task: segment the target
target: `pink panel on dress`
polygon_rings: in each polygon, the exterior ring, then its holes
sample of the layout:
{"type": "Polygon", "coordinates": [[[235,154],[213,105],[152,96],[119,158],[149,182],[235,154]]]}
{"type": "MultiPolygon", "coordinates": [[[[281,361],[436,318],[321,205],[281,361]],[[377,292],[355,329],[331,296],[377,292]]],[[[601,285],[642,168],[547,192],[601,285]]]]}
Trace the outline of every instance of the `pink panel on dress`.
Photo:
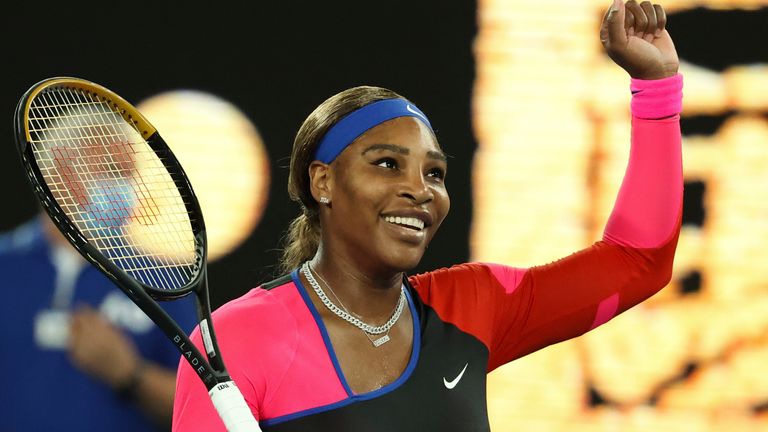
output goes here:
{"type": "Polygon", "coordinates": [[[614,317],[618,309],[619,301],[619,297],[618,293],[616,293],[599,303],[598,309],[596,313],[595,319],[590,327],[590,331],[591,330],[605,323],[614,317]]]}
{"type": "Polygon", "coordinates": [[[482,263],[489,268],[496,279],[504,288],[507,294],[514,292],[522,280],[527,270],[525,269],[510,267],[491,263],[482,263]]]}

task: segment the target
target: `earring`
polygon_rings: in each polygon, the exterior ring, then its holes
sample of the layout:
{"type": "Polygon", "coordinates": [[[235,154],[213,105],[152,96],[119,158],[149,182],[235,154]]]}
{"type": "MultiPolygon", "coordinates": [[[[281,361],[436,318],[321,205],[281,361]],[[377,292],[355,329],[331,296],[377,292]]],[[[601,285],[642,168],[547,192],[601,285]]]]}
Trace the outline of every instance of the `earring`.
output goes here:
{"type": "Polygon", "coordinates": [[[324,196],[321,196],[319,202],[322,204],[326,204],[326,205],[330,204],[330,199],[324,196]]]}

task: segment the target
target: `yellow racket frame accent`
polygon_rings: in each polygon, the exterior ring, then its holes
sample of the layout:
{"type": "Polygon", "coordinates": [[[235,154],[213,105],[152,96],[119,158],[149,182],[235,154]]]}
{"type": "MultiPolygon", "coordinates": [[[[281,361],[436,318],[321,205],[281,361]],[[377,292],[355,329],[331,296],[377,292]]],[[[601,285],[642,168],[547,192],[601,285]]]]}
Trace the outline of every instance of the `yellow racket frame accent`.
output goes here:
{"type": "MultiPolygon", "coordinates": [[[[32,102],[38,94],[51,87],[68,87],[86,91],[104,100],[113,108],[147,140],[157,131],[143,115],[124,99],[110,90],[98,84],[83,79],[68,77],[61,77],[49,80],[32,91],[27,99],[24,111],[25,118],[27,116],[32,102]]],[[[31,141],[29,130],[29,125],[27,121],[24,122],[24,130],[27,141],[31,141]]]]}

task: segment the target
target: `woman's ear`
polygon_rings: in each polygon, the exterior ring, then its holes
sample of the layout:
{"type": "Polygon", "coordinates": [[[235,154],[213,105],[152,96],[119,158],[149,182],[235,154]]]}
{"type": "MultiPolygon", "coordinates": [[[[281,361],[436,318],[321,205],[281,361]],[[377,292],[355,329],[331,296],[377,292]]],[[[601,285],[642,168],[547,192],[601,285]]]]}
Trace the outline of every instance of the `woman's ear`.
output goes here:
{"type": "Polygon", "coordinates": [[[311,193],[316,202],[327,205],[329,205],[332,199],[332,190],[331,165],[318,161],[312,161],[308,169],[310,182],[310,187],[311,193]]]}

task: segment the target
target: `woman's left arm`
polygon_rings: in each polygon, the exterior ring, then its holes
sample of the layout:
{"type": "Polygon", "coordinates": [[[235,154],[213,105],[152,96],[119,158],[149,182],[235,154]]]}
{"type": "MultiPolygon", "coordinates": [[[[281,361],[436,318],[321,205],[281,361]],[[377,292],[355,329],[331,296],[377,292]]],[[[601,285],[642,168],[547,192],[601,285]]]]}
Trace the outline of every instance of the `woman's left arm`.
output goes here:
{"type": "Polygon", "coordinates": [[[661,80],[632,80],[632,136],[629,162],[617,199],[604,231],[602,240],[585,249],[552,263],[525,269],[486,263],[469,263],[412,277],[412,283],[426,303],[435,309],[443,319],[480,339],[489,350],[488,370],[552,344],[578,336],[600,325],[656,293],[669,282],[680,228],[682,205],[682,170],[679,114],[683,78],[678,75],[661,80]],[[643,118],[649,112],[660,118],[643,118]]]}
{"type": "Polygon", "coordinates": [[[678,61],[672,40],[665,29],[666,17],[663,8],[657,5],[616,0],[604,17],[600,35],[608,55],[632,76],[632,136],[629,162],[617,199],[601,240],[590,247],[550,264],[522,269],[493,264],[468,264],[430,273],[414,278],[414,284],[425,299],[453,323],[482,340],[489,350],[488,370],[549,345],[581,335],[653,295],[669,283],[681,223],[682,184],[681,137],[679,119],[682,103],[682,77],[677,73],[678,61]],[[441,294],[431,288],[440,287],[441,294]]]}
{"type": "Polygon", "coordinates": [[[497,288],[489,291],[498,297],[495,304],[505,304],[497,313],[491,352],[492,368],[551,344],[577,336],[602,324],[661,290],[671,280],[673,260],[681,223],[683,184],[679,111],[682,89],[682,78],[678,75],[663,80],[649,81],[633,80],[632,135],[629,163],[612,212],[605,227],[602,240],[588,248],[550,264],[524,269],[517,269],[487,264],[497,288]],[[648,109],[663,118],[655,119],[642,118],[638,113],[648,109]]]}
{"type": "MultiPolygon", "coordinates": [[[[525,270],[513,270],[515,288],[510,289],[511,278],[504,282],[506,297],[518,297],[513,303],[516,311],[525,310],[524,314],[513,319],[512,334],[497,334],[494,339],[499,356],[491,359],[491,365],[503,363],[553,343],[577,336],[600,325],[651,296],[664,287],[671,280],[673,260],[681,223],[683,181],[679,116],[682,106],[682,76],[678,74],[679,61],[671,37],[665,28],[666,15],[662,6],[644,2],[614,0],[602,23],[600,37],[607,54],[632,77],[632,132],[629,162],[615,205],[605,228],[602,240],[591,247],[554,263],[525,270]]],[[[495,270],[496,279],[503,278],[504,271],[495,270]]]]}

